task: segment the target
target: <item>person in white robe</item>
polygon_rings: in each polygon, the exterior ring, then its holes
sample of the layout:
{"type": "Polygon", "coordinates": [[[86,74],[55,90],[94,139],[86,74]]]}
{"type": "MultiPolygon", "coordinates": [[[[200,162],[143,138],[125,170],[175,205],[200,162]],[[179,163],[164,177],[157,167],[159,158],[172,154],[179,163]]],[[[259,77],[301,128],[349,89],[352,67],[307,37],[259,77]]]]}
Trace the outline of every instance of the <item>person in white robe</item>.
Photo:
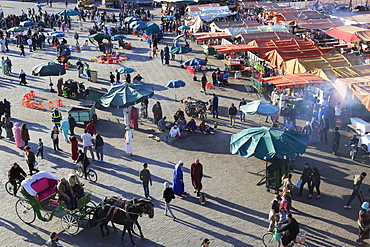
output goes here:
{"type": "Polygon", "coordinates": [[[129,107],[125,107],[124,109],[123,107],[123,112],[125,124],[125,126],[130,126],[130,116],[129,118],[131,108],[129,107]]]}
{"type": "Polygon", "coordinates": [[[131,127],[126,127],[126,132],[124,138],[125,142],[126,152],[128,155],[132,155],[133,151],[133,145],[132,141],[133,137],[132,132],[130,128],[131,127]]]}
{"type": "Polygon", "coordinates": [[[181,136],[181,134],[179,128],[178,129],[177,125],[174,125],[171,129],[169,133],[170,137],[174,137],[181,136]]]}

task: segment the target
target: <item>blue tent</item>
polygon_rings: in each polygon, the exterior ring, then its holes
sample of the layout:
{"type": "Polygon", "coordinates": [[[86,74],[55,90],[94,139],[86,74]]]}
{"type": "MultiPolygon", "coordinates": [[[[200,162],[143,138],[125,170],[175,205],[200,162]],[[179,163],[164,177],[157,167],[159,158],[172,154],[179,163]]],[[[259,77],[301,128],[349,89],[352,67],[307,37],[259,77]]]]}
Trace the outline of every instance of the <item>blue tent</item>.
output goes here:
{"type": "Polygon", "coordinates": [[[159,26],[157,24],[153,23],[152,23],[148,25],[146,30],[144,31],[147,35],[159,33],[160,31],[159,26]]]}
{"type": "Polygon", "coordinates": [[[184,65],[191,66],[198,66],[203,65],[203,66],[207,64],[207,62],[205,60],[197,58],[194,58],[190,59],[184,62],[184,65]]]}
{"type": "Polygon", "coordinates": [[[251,115],[256,114],[260,115],[267,116],[275,115],[279,110],[280,109],[276,106],[260,100],[256,100],[240,107],[240,108],[243,113],[251,115]]]}
{"type": "Polygon", "coordinates": [[[184,81],[180,80],[173,80],[169,81],[166,85],[166,87],[171,88],[176,88],[183,87],[187,84],[184,81]]]}

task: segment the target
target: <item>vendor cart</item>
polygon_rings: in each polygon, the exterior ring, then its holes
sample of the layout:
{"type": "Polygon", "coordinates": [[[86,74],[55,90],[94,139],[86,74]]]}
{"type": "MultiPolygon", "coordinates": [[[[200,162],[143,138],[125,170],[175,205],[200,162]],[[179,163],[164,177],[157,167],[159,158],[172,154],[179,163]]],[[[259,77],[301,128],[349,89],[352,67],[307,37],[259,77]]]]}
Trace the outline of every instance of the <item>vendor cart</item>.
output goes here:
{"type": "Polygon", "coordinates": [[[92,104],[84,105],[72,105],[71,108],[68,113],[69,114],[74,118],[76,122],[84,122],[85,125],[89,123],[92,119],[94,124],[95,123],[97,122],[97,115],[95,112],[95,103],[92,104]]]}

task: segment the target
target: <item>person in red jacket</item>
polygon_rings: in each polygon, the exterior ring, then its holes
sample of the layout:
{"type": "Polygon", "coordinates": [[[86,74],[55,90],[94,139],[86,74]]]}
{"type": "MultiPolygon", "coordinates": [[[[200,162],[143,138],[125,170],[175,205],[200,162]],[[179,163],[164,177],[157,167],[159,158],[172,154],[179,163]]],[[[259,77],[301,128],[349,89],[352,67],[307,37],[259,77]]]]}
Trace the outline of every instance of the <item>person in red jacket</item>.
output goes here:
{"type": "Polygon", "coordinates": [[[86,128],[89,134],[91,134],[93,136],[95,133],[96,135],[96,128],[94,122],[93,124],[93,120],[91,120],[89,124],[86,125],[86,128]]]}

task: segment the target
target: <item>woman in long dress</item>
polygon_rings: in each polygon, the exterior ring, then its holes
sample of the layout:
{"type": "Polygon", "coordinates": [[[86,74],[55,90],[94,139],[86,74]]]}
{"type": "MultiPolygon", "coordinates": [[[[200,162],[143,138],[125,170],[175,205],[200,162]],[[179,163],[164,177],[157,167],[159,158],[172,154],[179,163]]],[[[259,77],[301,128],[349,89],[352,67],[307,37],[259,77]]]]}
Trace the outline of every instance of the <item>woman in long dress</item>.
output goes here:
{"type": "Polygon", "coordinates": [[[4,124],[4,126],[6,130],[6,132],[7,138],[12,139],[13,139],[13,133],[12,129],[13,125],[12,124],[11,119],[8,114],[9,113],[5,113],[5,114],[2,120],[4,124]]]}
{"type": "Polygon", "coordinates": [[[60,127],[63,133],[65,141],[68,142],[68,132],[70,129],[69,121],[68,121],[67,117],[63,117],[63,121],[61,123],[61,127],[60,127]]]}
{"type": "Polygon", "coordinates": [[[130,126],[133,130],[134,129],[138,128],[138,112],[137,108],[133,107],[132,108],[130,112],[130,126]]]}
{"type": "Polygon", "coordinates": [[[13,133],[15,142],[15,145],[20,148],[22,148],[21,129],[20,131],[19,123],[17,121],[14,125],[13,129],[13,133]]]}
{"type": "Polygon", "coordinates": [[[124,139],[125,141],[126,152],[128,155],[132,155],[133,151],[132,141],[133,137],[132,133],[130,129],[130,127],[126,127],[126,131],[124,139]]]}
{"type": "Polygon", "coordinates": [[[69,137],[71,149],[71,157],[73,161],[76,161],[77,160],[79,155],[78,148],[78,141],[76,137],[74,136],[70,137],[69,137]]]}

